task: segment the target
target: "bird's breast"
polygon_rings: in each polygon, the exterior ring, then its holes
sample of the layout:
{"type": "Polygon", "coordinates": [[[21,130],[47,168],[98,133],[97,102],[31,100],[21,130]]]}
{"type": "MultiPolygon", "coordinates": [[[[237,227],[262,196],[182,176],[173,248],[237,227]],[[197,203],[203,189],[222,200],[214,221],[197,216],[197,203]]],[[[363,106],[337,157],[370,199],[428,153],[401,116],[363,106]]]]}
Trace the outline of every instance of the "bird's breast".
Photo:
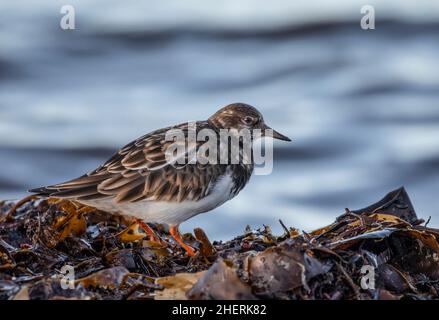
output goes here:
{"type": "Polygon", "coordinates": [[[229,165],[231,166],[227,169],[231,174],[231,176],[233,180],[232,197],[236,196],[245,186],[248,183],[253,172],[254,167],[253,164],[239,164],[235,165],[229,165]]]}

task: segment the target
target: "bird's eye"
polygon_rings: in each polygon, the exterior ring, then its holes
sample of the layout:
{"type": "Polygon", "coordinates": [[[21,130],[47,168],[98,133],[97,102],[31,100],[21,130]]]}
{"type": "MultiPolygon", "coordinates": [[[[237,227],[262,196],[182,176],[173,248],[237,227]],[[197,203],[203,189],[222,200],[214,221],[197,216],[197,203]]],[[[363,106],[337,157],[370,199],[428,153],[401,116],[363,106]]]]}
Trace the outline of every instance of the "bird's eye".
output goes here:
{"type": "Polygon", "coordinates": [[[255,120],[253,117],[247,116],[243,118],[243,122],[248,125],[253,124],[255,120]]]}

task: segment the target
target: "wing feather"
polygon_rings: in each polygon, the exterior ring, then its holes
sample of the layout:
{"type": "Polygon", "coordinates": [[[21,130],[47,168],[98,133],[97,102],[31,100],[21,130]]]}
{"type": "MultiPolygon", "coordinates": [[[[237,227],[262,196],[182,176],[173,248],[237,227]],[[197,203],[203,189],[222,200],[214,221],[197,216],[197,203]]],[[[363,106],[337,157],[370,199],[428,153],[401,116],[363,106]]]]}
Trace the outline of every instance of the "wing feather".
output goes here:
{"type": "MultiPolygon", "coordinates": [[[[188,131],[187,123],[170,128],[164,128],[143,136],[123,147],[105,163],[93,171],[76,179],[51,186],[35,189],[34,192],[42,195],[91,201],[111,197],[116,202],[134,202],[142,200],[161,200],[172,201],[197,200],[205,196],[209,193],[211,185],[225,172],[226,165],[208,166],[215,168],[202,174],[197,174],[200,170],[204,171],[207,167],[197,163],[178,165],[179,160],[183,159],[187,160],[193,149],[167,159],[165,152],[173,141],[166,141],[165,136],[167,131],[171,129],[181,129],[187,137],[188,131]]],[[[208,126],[207,122],[198,122],[198,129],[208,126]]],[[[201,143],[192,147],[197,149],[201,143]]]]}

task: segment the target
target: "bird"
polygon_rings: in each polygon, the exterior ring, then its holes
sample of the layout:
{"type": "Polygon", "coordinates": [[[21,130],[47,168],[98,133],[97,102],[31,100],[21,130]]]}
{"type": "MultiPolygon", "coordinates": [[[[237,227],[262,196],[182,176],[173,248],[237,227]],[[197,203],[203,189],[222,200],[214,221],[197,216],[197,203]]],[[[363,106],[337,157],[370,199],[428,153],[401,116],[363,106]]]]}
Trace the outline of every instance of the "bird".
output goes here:
{"type": "MultiPolygon", "coordinates": [[[[168,226],[171,235],[190,257],[196,255],[195,249],[184,242],[179,231],[179,224],[201,213],[210,211],[235,197],[249,181],[254,169],[253,157],[244,162],[242,155],[244,149],[243,140],[239,145],[240,161],[230,161],[230,148],[222,148],[226,142],[220,138],[215,144],[223,150],[217,154],[229,156],[229,161],[213,163],[202,163],[196,160],[190,161],[189,151],[185,150],[173,158],[167,154],[167,150],[175,140],[168,139],[167,132],[181,132],[185,141],[189,138],[191,123],[187,122],[156,130],[144,135],[124,146],[108,160],[91,172],[69,181],[29,190],[35,196],[53,197],[69,200],[113,214],[133,217],[153,240],[158,238],[148,223],[160,223],[168,226]],[[181,164],[177,162],[183,158],[187,161],[181,164]]],[[[251,132],[255,129],[262,130],[262,137],[268,128],[272,131],[272,138],[287,141],[292,140],[267,126],[262,115],[254,106],[243,103],[232,103],[220,109],[206,120],[193,122],[197,131],[208,129],[218,137],[223,129],[235,132],[246,129],[251,132]]],[[[250,145],[251,151],[255,137],[251,134],[250,145]]],[[[202,144],[197,141],[194,148],[198,151],[202,144]]]]}

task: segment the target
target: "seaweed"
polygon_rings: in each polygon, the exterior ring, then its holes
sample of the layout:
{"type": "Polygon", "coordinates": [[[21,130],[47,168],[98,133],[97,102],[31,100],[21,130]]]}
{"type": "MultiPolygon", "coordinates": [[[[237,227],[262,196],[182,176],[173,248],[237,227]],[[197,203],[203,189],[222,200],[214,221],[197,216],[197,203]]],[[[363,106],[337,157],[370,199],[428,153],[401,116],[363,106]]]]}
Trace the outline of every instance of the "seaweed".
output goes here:
{"type": "Polygon", "coordinates": [[[268,225],[254,231],[248,226],[242,234],[229,241],[210,241],[202,229],[196,228],[193,234],[184,235],[185,241],[198,250],[196,257],[188,257],[171,238],[165,226],[151,225],[164,243],[150,242],[137,223],[128,218],[110,214],[64,200],[28,198],[17,203],[0,202],[0,299],[225,299],[229,300],[286,299],[300,300],[315,299],[335,300],[342,299],[439,299],[439,230],[430,227],[418,218],[404,187],[391,192],[375,204],[359,210],[347,210],[331,224],[310,232],[299,231],[280,222],[285,233],[275,236],[268,225]]]}

